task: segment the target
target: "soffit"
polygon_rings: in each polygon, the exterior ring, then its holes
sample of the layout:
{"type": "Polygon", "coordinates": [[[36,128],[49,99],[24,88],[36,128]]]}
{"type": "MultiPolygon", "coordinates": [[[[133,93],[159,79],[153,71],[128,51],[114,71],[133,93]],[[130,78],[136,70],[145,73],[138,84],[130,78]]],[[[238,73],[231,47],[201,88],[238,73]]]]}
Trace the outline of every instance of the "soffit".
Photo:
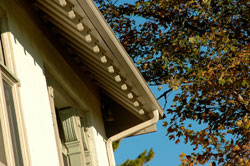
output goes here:
{"type": "MultiPolygon", "coordinates": [[[[121,56],[119,52],[114,52],[114,50],[108,41],[104,39],[105,35],[102,34],[98,28],[103,28],[97,25],[93,25],[93,21],[88,18],[92,15],[86,15],[80,3],[76,0],[35,0],[33,5],[42,13],[42,18],[47,22],[54,34],[58,37],[58,41],[70,55],[70,60],[74,61],[74,63],[78,65],[78,69],[85,73],[87,71],[92,74],[89,75],[106,94],[118,103],[137,116],[142,119],[148,119],[147,115],[154,109],[160,109],[159,112],[163,112],[156,101],[152,101],[152,97],[149,97],[138,80],[138,71],[133,64],[132,67],[134,71],[131,70],[131,66],[127,66],[127,61],[121,56]]],[[[139,78],[142,79],[140,73],[139,78]]]]}

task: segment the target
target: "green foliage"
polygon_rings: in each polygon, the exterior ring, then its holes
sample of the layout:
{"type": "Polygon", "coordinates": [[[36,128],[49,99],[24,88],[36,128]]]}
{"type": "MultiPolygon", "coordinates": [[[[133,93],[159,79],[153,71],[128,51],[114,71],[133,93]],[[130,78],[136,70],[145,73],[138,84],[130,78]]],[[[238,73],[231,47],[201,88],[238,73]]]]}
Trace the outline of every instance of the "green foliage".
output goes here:
{"type": "Polygon", "coordinates": [[[126,162],[120,165],[121,166],[144,166],[144,164],[145,164],[150,161],[151,161],[154,156],[154,153],[151,147],[150,151],[147,152],[146,150],[140,154],[137,158],[133,160],[129,160],[125,161],[126,162]]]}
{"type": "Polygon", "coordinates": [[[118,148],[119,147],[122,140],[123,139],[119,139],[121,140],[115,141],[112,143],[113,151],[115,152],[118,148]]]}
{"type": "Polygon", "coordinates": [[[190,165],[203,164],[214,161],[213,165],[217,163],[221,165],[250,165],[250,121],[249,123],[250,114],[250,4],[248,0],[169,0],[136,0],[126,4],[118,0],[119,6],[116,0],[95,0],[98,4],[105,17],[119,38],[125,48],[137,64],[148,83],[152,85],[160,85],[167,84],[168,88],[158,88],[163,91],[164,97],[170,91],[179,89],[178,93],[174,98],[173,105],[167,111],[168,117],[173,117],[164,124],[167,129],[167,135],[177,143],[183,140],[187,143],[191,143],[194,147],[194,152],[188,155],[184,154],[180,154],[180,159],[184,165],[190,165]],[[186,124],[192,120],[200,124],[205,124],[206,127],[199,130],[194,130],[191,125],[186,124]],[[203,151],[195,152],[199,146],[203,151]]]}
{"type": "MultiPolygon", "coordinates": [[[[133,160],[129,160],[129,159],[127,160],[122,164],[119,166],[144,166],[144,164],[145,164],[153,159],[154,155],[153,149],[151,147],[150,151],[147,152],[146,150],[140,154],[137,158],[133,160]]],[[[113,142],[112,147],[113,145],[113,150],[116,151],[120,145],[120,144],[122,140],[121,138],[120,140],[113,142]]]]}

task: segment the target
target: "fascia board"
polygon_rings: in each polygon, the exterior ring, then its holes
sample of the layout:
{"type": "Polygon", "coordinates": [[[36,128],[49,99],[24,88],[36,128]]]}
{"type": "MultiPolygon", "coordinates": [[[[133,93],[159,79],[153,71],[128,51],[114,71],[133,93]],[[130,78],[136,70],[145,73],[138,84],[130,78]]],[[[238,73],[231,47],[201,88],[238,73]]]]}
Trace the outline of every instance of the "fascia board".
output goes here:
{"type": "Polygon", "coordinates": [[[139,71],[132,60],[115,35],[103,17],[101,13],[94,3],[93,0],[77,0],[78,3],[89,19],[105,43],[116,59],[127,73],[129,78],[131,79],[138,90],[143,96],[144,100],[146,100],[147,103],[151,105],[151,109],[152,111],[156,109],[159,110],[159,113],[162,118],[164,114],[164,113],[161,107],[150,89],[139,71]]]}

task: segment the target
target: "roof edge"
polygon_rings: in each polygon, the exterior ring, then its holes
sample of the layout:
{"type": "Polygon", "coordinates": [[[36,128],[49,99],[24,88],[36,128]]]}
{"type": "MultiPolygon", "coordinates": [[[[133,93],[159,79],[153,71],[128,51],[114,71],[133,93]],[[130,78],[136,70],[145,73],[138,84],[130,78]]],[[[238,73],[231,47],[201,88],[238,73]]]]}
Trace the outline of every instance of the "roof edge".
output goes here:
{"type": "Polygon", "coordinates": [[[117,38],[112,30],[103,17],[101,13],[97,7],[94,3],[93,0],[77,0],[78,3],[83,10],[90,19],[91,16],[92,23],[109,48],[113,51],[112,47],[113,48],[115,48],[115,53],[119,53],[123,59],[126,63],[128,68],[124,68],[130,73],[134,73],[134,79],[137,80],[136,85],[137,83],[136,87],[144,91],[144,93],[148,96],[152,103],[155,107],[156,110],[157,108],[162,119],[163,115],[164,117],[164,112],[161,107],[157,100],[148,86],[145,80],[124,48],[117,38]],[[107,43],[112,44],[111,49],[107,43]]]}

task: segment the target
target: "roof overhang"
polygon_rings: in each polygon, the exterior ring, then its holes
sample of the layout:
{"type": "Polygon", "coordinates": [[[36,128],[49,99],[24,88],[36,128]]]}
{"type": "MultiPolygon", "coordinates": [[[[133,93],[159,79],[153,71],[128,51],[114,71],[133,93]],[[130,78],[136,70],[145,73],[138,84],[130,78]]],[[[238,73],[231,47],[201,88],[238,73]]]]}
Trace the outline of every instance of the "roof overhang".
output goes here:
{"type": "MultiPolygon", "coordinates": [[[[154,110],[158,110],[161,118],[164,115],[163,111],[144,79],[123,47],[113,32],[92,0],[32,0],[33,4],[38,10],[42,14],[42,18],[49,23],[51,30],[58,36],[58,40],[71,55],[70,59],[80,66],[81,71],[89,71],[93,80],[95,80],[97,84],[105,94],[143,121],[150,119],[154,110]]],[[[151,127],[151,131],[155,130],[155,127],[151,127]]]]}
{"type": "Polygon", "coordinates": [[[152,111],[156,109],[157,109],[162,117],[164,113],[162,109],[152,92],[149,88],[147,84],[139,71],[132,60],[115,35],[105,20],[100,12],[95,5],[92,0],[88,0],[80,1],[82,0],[77,0],[82,8],[83,9],[94,26],[99,33],[102,38],[107,45],[109,49],[120,64],[122,69],[126,70],[127,76],[130,79],[142,98],[144,105],[148,104],[147,109],[148,111],[152,111]]]}

